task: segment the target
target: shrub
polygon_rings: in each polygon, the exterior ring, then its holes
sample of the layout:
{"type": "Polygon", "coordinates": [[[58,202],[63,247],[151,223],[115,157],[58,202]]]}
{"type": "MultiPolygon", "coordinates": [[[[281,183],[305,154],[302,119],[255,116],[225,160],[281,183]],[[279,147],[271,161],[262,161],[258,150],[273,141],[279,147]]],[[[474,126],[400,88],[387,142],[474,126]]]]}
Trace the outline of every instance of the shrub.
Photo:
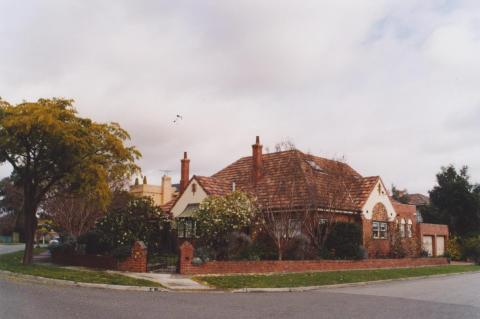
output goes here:
{"type": "Polygon", "coordinates": [[[290,241],[287,248],[285,252],[285,259],[297,260],[312,259],[315,255],[314,249],[312,248],[310,239],[306,236],[302,234],[302,235],[297,236],[290,241]]]}
{"type": "Polygon", "coordinates": [[[475,262],[475,263],[480,265],[480,236],[478,237],[471,237],[466,239],[464,245],[464,250],[465,256],[475,262]]]}
{"type": "Polygon", "coordinates": [[[227,245],[226,250],[227,248],[226,257],[229,259],[248,259],[248,253],[252,245],[252,240],[247,234],[240,232],[234,232],[228,236],[227,241],[227,245]]]}
{"type": "Polygon", "coordinates": [[[460,260],[464,259],[464,256],[460,238],[455,236],[453,236],[447,241],[446,254],[446,256],[450,257],[453,260],[460,260]]]}
{"type": "Polygon", "coordinates": [[[131,248],[133,248],[129,245],[124,245],[117,247],[111,251],[111,255],[117,259],[117,260],[122,261],[130,257],[131,253],[131,248]]]}
{"type": "Polygon", "coordinates": [[[86,233],[78,237],[78,243],[85,246],[85,253],[91,255],[100,255],[108,253],[112,250],[111,242],[109,241],[107,237],[104,233],[97,230],[93,230],[86,233]]]}
{"type": "Polygon", "coordinates": [[[66,235],[61,238],[61,242],[59,244],[55,244],[51,245],[48,247],[49,251],[53,254],[55,253],[70,254],[74,254],[76,251],[77,246],[77,242],[75,237],[68,235],[66,235]]]}
{"type": "Polygon", "coordinates": [[[362,235],[361,229],[359,225],[355,223],[337,222],[333,227],[326,241],[326,247],[333,257],[337,259],[363,259],[363,253],[360,248],[362,235]]]}
{"type": "Polygon", "coordinates": [[[112,208],[104,217],[96,223],[95,230],[102,234],[100,241],[106,250],[107,246],[113,249],[124,246],[131,246],[135,240],[142,240],[147,246],[150,254],[159,250],[163,244],[161,240],[164,232],[170,232],[170,219],[161,211],[159,207],[155,206],[152,199],[147,197],[131,197],[126,203],[126,205],[112,208]]]}

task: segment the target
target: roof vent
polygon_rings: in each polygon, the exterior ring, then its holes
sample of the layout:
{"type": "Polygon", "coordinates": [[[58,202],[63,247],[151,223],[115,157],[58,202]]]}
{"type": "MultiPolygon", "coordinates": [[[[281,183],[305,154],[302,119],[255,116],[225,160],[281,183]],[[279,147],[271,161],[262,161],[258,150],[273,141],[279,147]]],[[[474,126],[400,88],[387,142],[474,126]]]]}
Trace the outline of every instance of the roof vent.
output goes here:
{"type": "Polygon", "coordinates": [[[320,172],[323,172],[323,170],[315,161],[311,160],[306,160],[306,161],[310,166],[313,170],[320,172]]]}
{"type": "Polygon", "coordinates": [[[232,182],[232,192],[235,192],[236,190],[236,183],[234,182],[232,182]]]}

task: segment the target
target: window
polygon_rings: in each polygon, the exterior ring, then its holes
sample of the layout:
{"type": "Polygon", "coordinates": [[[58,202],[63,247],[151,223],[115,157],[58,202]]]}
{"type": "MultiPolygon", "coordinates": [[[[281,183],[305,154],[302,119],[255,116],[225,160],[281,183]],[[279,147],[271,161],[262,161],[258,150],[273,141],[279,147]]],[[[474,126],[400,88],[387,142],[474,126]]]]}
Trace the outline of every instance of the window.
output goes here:
{"type": "Polygon", "coordinates": [[[315,161],[311,160],[306,160],[306,161],[310,166],[312,169],[318,172],[323,172],[323,170],[315,161]]]}
{"type": "Polygon", "coordinates": [[[411,238],[413,234],[412,229],[412,221],[409,219],[407,223],[407,227],[406,231],[408,239],[409,238],[411,238]]]}
{"type": "Polygon", "coordinates": [[[383,222],[381,222],[380,225],[380,238],[385,239],[387,236],[387,224],[383,222]]]}
{"type": "Polygon", "coordinates": [[[373,221],[372,224],[372,237],[375,239],[386,239],[387,237],[387,229],[388,231],[387,223],[385,222],[373,221]]]}
{"type": "Polygon", "coordinates": [[[181,221],[180,218],[177,222],[177,234],[179,238],[185,238],[185,224],[183,218],[181,221]]]}
{"type": "Polygon", "coordinates": [[[295,219],[289,219],[289,234],[290,238],[296,237],[300,235],[301,233],[301,223],[299,220],[295,219]]]}
{"type": "Polygon", "coordinates": [[[402,217],[399,227],[399,230],[401,238],[404,238],[405,236],[405,221],[402,217]]]}
{"type": "Polygon", "coordinates": [[[177,226],[177,234],[179,238],[195,238],[196,236],[196,221],[192,219],[188,218],[180,218],[182,219],[178,219],[177,226]]]}

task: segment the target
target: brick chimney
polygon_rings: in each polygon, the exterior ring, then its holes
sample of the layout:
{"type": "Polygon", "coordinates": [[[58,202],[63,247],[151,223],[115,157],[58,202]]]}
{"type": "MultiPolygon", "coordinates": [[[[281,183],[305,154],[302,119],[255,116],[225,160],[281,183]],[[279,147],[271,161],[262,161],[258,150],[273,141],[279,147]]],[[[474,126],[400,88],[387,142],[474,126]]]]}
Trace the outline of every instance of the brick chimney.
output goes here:
{"type": "Polygon", "coordinates": [[[183,193],[189,181],[189,165],[190,161],[187,157],[187,152],[184,152],[184,156],[182,160],[181,161],[181,172],[180,189],[180,193],[183,193]]]}
{"type": "Polygon", "coordinates": [[[253,180],[255,185],[258,182],[262,176],[263,170],[263,163],[262,150],[263,146],[260,144],[260,140],[259,136],[256,136],[256,142],[252,147],[253,172],[253,180]]]}

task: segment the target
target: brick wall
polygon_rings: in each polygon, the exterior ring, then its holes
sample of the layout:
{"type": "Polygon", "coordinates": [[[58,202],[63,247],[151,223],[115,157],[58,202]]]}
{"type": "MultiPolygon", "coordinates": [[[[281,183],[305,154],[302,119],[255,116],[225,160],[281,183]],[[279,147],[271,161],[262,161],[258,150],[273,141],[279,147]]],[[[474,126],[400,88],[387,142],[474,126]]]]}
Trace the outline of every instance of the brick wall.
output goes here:
{"type": "Polygon", "coordinates": [[[392,259],[372,259],[356,261],[346,260],[339,261],[335,260],[276,261],[217,261],[207,262],[200,265],[193,265],[192,262],[194,249],[190,243],[184,242],[180,248],[180,265],[179,272],[186,275],[209,274],[259,273],[288,272],[323,271],[364,269],[413,267],[424,266],[443,265],[448,263],[446,258],[414,258],[392,259]]]}
{"type": "Polygon", "coordinates": [[[419,223],[417,226],[417,231],[419,235],[419,239],[421,242],[424,236],[432,236],[432,248],[433,256],[437,256],[437,237],[444,237],[445,250],[447,249],[446,245],[448,240],[448,225],[438,224],[419,223]]]}
{"type": "Polygon", "coordinates": [[[147,250],[145,244],[142,242],[135,242],[132,248],[131,256],[122,261],[117,261],[114,257],[110,256],[87,255],[52,253],[52,261],[57,264],[83,267],[104,269],[125,271],[132,272],[147,272],[147,250]]]}

